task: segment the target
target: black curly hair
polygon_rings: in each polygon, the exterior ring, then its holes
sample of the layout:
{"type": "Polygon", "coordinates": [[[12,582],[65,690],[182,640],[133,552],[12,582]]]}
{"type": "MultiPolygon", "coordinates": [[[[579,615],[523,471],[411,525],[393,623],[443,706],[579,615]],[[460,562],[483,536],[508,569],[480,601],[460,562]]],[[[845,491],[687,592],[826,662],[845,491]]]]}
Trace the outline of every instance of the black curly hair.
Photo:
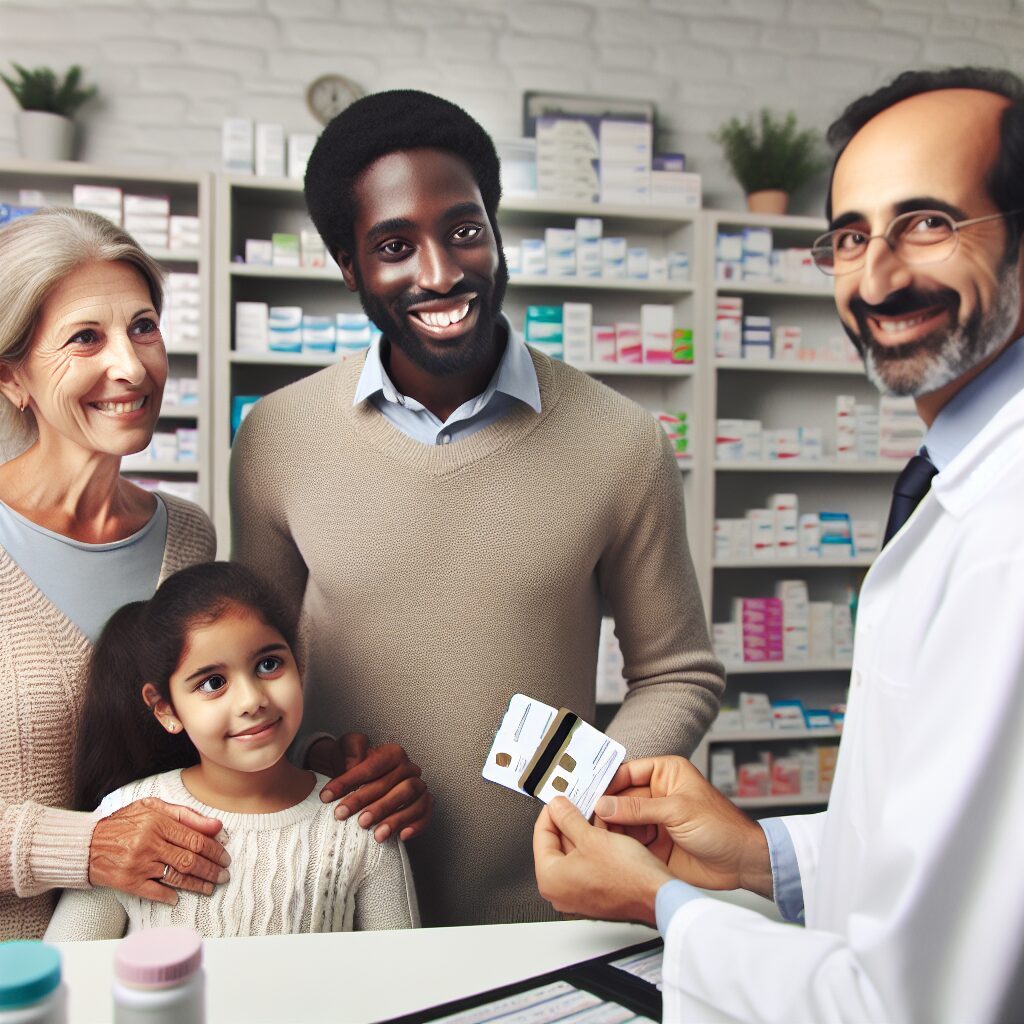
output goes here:
{"type": "Polygon", "coordinates": [[[320,136],[308,162],[304,185],[307,211],[330,253],[351,252],[354,246],[353,228],[356,214],[352,187],[359,174],[376,160],[392,152],[428,148],[448,151],[465,161],[475,178],[494,234],[500,246],[496,214],[501,195],[499,160],[492,140],[482,127],[458,105],[431,94],[414,90],[395,90],[372,94],[356,101],[331,121],[320,136]]]}

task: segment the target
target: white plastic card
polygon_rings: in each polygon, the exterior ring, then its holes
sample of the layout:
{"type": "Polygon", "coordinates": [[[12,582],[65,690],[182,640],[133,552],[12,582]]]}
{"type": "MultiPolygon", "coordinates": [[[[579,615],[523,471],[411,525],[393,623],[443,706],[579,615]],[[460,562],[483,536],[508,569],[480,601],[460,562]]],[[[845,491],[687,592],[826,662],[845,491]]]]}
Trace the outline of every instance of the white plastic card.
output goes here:
{"type": "Polygon", "coordinates": [[[511,699],[482,771],[483,778],[520,793],[535,796],[546,804],[557,795],[565,795],[587,819],[592,815],[596,802],[604,793],[625,756],[625,748],[566,709],[556,709],[523,694],[514,694],[511,699]]]}

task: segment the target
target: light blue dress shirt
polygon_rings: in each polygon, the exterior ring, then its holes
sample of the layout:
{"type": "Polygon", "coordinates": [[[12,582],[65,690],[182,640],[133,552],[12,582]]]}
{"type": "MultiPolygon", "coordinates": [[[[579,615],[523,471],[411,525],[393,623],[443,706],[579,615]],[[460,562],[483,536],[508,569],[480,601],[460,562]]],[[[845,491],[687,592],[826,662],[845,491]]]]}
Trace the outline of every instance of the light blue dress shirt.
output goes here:
{"type": "Polygon", "coordinates": [[[542,410],[537,374],[529,351],[524,341],[511,327],[503,313],[497,320],[506,330],[508,338],[503,355],[488,385],[482,393],[461,405],[443,422],[417,400],[400,394],[383,366],[379,347],[386,339],[379,339],[371,346],[358,382],[353,405],[368,400],[394,426],[405,435],[424,444],[433,445],[446,444],[468,436],[499,420],[518,403],[524,403],[538,413],[542,410]]]}
{"type": "Polygon", "coordinates": [[[139,531],[124,539],[108,543],[95,544],[78,541],[40,526],[0,502],[0,544],[46,598],[60,610],[92,643],[96,642],[108,618],[125,603],[151,598],[158,584],[166,543],[168,518],[164,501],[157,495],[156,512],[139,531]]]}
{"type": "MultiPolygon", "coordinates": [[[[1010,399],[1024,388],[1024,339],[1018,339],[1007,347],[993,363],[956,393],[940,411],[926,433],[922,447],[941,473],[1010,399]]],[[[775,903],[784,921],[804,923],[804,901],[797,857],[790,833],[781,818],[766,818],[759,822],[767,838],[772,871],[775,903]]],[[[685,903],[702,895],[700,891],[679,880],[664,883],[657,893],[656,914],[659,931],[665,936],[672,916],[685,903]]]]}
{"type": "Polygon", "coordinates": [[[923,446],[932,462],[940,472],[951,462],[1013,396],[1024,389],[1024,340],[1018,339],[1007,347],[986,369],[957,392],[940,411],[924,436],[923,446]]]}

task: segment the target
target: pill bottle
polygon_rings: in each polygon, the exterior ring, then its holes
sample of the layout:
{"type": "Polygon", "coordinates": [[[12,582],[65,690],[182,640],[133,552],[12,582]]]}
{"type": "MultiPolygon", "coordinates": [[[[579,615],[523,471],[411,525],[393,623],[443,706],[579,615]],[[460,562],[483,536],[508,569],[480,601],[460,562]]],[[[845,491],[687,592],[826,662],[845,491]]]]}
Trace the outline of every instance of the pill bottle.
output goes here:
{"type": "Polygon", "coordinates": [[[61,965],[59,952],[53,947],[37,941],[11,941],[0,944],[0,1024],[66,1024],[66,990],[61,979],[61,965]]]}
{"type": "Polygon", "coordinates": [[[155,928],[136,932],[122,939],[115,954],[113,992],[115,1024],[205,1024],[205,1000],[201,937],[189,928],[155,928]]]}

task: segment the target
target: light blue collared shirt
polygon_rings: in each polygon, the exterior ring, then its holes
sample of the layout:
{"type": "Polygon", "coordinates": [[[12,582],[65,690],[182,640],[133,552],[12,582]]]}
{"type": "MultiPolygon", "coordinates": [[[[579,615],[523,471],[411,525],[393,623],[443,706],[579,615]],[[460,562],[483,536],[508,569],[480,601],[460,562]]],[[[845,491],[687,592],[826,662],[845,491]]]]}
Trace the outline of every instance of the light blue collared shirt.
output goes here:
{"type": "Polygon", "coordinates": [[[923,443],[929,458],[940,472],[953,460],[1011,398],[1024,388],[1024,340],[1018,339],[1007,347],[985,370],[959,390],[940,411],[925,435],[923,443]]]}
{"type": "MultiPolygon", "coordinates": [[[[781,917],[786,921],[803,924],[804,920],[804,899],[794,844],[788,831],[780,818],[768,818],[758,822],[767,837],[773,879],[774,899],[781,917]]],[[[663,938],[667,938],[669,925],[676,912],[685,904],[707,894],[677,878],[663,883],[656,895],[655,911],[657,927],[663,938]]]]}
{"type": "Polygon", "coordinates": [[[424,444],[433,445],[446,444],[468,436],[499,420],[520,401],[539,413],[541,409],[540,391],[535,367],[525,342],[512,328],[504,314],[499,314],[499,321],[506,329],[508,338],[503,355],[488,385],[481,394],[461,405],[443,422],[424,406],[413,398],[401,395],[387,374],[381,358],[380,346],[386,339],[380,338],[371,346],[358,382],[353,405],[368,400],[394,426],[405,435],[424,444]]]}

